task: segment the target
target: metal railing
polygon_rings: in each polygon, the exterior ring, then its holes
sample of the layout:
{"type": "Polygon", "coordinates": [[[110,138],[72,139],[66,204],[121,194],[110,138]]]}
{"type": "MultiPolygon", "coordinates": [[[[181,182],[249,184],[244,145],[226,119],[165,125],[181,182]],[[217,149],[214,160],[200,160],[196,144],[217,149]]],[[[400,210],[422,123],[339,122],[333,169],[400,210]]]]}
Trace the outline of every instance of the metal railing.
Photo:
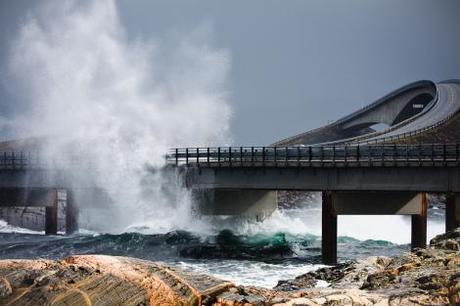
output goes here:
{"type": "Polygon", "coordinates": [[[43,167],[43,163],[42,163],[38,153],[28,152],[18,151],[20,152],[11,151],[6,152],[0,152],[0,170],[18,170],[22,169],[39,168],[43,167]]]}
{"type": "Polygon", "coordinates": [[[427,166],[459,166],[460,144],[456,143],[450,144],[403,144],[348,145],[295,147],[219,147],[197,148],[174,148],[166,157],[168,164],[177,166],[212,167],[297,167],[320,166],[427,166]]]}

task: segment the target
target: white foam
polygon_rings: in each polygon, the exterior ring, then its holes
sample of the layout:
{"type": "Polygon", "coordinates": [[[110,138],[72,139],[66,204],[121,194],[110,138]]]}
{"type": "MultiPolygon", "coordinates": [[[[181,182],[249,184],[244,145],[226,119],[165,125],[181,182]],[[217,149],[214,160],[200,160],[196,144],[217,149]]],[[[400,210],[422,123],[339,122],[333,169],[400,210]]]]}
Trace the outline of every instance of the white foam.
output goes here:
{"type": "MultiPolygon", "coordinates": [[[[277,284],[279,280],[285,280],[290,279],[325,266],[321,265],[301,264],[282,265],[284,264],[273,264],[249,261],[226,260],[224,261],[210,261],[203,263],[193,263],[181,262],[177,264],[183,268],[192,270],[199,273],[208,274],[212,275],[218,278],[227,280],[233,282],[238,285],[256,286],[268,288],[272,288],[277,284]]],[[[316,285],[319,286],[327,286],[327,283],[325,284],[321,282],[316,285]]]]}
{"type": "Polygon", "coordinates": [[[45,231],[36,231],[11,225],[9,224],[5,221],[0,219],[0,233],[14,233],[27,234],[44,235],[45,233],[45,231]]]}

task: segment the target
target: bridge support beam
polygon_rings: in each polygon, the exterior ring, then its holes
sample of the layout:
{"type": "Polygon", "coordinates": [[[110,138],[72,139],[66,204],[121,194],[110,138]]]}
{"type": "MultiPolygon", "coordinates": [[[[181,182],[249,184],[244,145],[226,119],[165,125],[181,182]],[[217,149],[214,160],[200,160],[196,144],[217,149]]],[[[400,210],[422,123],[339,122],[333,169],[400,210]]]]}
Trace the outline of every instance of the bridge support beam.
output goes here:
{"type": "Polygon", "coordinates": [[[425,248],[427,244],[427,209],[428,207],[427,202],[427,198],[426,193],[422,193],[420,201],[420,214],[414,214],[410,217],[412,218],[411,223],[411,249],[420,248],[425,248]]]}
{"type": "MultiPolygon", "coordinates": [[[[45,233],[51,235],[56,235],[58,231],[58,211],[59,203],[66,203],[65,208],[65,230],[68,235],[78,230],[78,224],[77,220],[78,212],[75,203],[74,193],[73,190],[60,190],[53,188],[0,188],[0,207],[45,207],[45,233]]],[[[22,222],[14,225],[23,226],[22,222]]]]}
{"type": "Polygon", "coordinates": [[[45,234],[48,235],[57,235],[58,229],[58,193],[58,190],[48,191],[53,194],[53,202],[50,206],[46,206],[45,209],[45,234]]]}
{"type": "Polygon", "coordinates": [[[451,231],[458,227],[460,227],[460,193],[449,193],[447,194],[446,195],[446,203],[445,226],[446,232],[451,231]]]}
{"type": "Polygon", "coordinates": [[[331,192],[322,192],[322,238],[321,242],[322,252],[322,259],[325,264],[335,264],[337,261],[337,217],[332,200],[332,196],[331,192]]]}
{"type": "Polygon", "coordinates": [[[411,238],[411,248],[422,248],[426,247],[427,220],[427,200],[426,193],[404,192],[332,192],[326,191],[322,193],[322,259],[325,264],[335,264],[337,261],[337,221],[338,215],[412,215],[411,238]]]}
{"type": "Polygon", "coordinates": [[[65,222],[66,226],[65,231],[66,229],[66,234],[72,234],[77,231],[78,231],[78,222],[77,218],[78,212],[75,203],[74,194],[72,190],[67,190],[66,193],[66,206],[65,210],[66,216],[66,220],[65,222]]]}
{"type": "Polygon", "coordinates": [[[201,190],[195,190],[193,195],[198,211],[204,215],[240,215],[255,219],[260,221],[269,216],[277,209],[277,191],[261,190],[243,190],[221,189],[205,189],[201,190]]]}

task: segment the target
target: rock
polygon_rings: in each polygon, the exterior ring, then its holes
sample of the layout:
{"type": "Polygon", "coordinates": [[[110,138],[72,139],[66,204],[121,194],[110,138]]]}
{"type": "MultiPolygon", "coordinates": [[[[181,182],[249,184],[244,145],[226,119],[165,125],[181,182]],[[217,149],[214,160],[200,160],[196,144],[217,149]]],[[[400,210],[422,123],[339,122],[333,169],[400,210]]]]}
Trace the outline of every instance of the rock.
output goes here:
{"type": "Polygon", "coordinates": [[[4,277],[0,278],[0,298],[5,298],[12,294],[12,288],[10,284],[4,277]]]}
{"type": "Polygon", "coordinates": [[[316,286],[317,281],[314,277],[309,274],[306,274],[299,276],[292,280],[282,280],[278,281],[278,284],[273,288],[274,290],[285,291],[293,291],[306,288],[312,288],[316,286]]]}
{"type": "Polygon", "coordinates": [[[42,260],[0,260],[0,305],[8,304],[11,300],[16,305],[34,305],[57,304],[80,305],[199,305],[204,301],[215,300],[216,296],[234,286],[228,282],[208,276],[184,271],[158,263],[131,258],[98,255],[70,256],[62,261],[42,260]]]}
{"type": "Polygon", "coordinates": [[[456,274],[451,276],[450,278],[448,294],[449,300],[452,305],[460,305],[460,272],[456,274]]]}
{"type": "Polygon", "coordinates": [[[305,298],[296,298],[291,300],[284,305],[289,306],[318,306],[318,304],[309,299],[305,298]]]}
{"type": "Polygon", "coordinates": [[[370,289],[368,290],[386,288],[391,284],[397,281],[399,273],[397,269],[391,269],[380,272],[374,273],[369,275],[364,283],[361,287],[361,289],[370,289]]]}
{"type": "Polygon", "coordinates": [[[459,251],[460,249],[460,228],[458,228],[453,231],[451,231],[447,233],[439,235],[430,240],[430,247],[440,249],[446,249],[450,250],[459,251]]]}

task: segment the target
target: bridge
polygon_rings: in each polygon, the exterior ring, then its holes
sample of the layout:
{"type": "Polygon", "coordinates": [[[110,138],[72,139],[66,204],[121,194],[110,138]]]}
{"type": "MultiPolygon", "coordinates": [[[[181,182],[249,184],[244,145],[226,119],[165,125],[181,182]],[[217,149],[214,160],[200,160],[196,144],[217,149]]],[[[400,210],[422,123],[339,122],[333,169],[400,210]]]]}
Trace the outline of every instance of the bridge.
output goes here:
{"type": "MultiPolygon", "coordinates": [[[[323,195],[322,206],[322,255],[325,263],[336,263],[337,216],[347,214],[400,214],[412,216],[412,233],[411,244],[413,248],[426,246],[427,208],[426,192],[447,193],[446,214],[446,231],[460,226],[460,169],[459,165],[460,123],[460,80],[449,80],[443,82],[419,81],[404,86],[363,108],[328,125],[284,139],[270,145],[258,147],[175,148],[166,157],[167,169],[174,170],[184,182],[186,187],[192,190],[199,210],[204,214],[242,214],[263,218],[277,208],[277,190],[321,191],[323,195]]],[[[56,234],[57,204],[60,200],[59,192],[65,191],[68,216],[68,233],[77,228],[77,215],[75,199],[90,204],[108,201],[103,191],[93,182],[79,179],[67,171],[39,163],[41,159],[33,157],[31,146],[19,146],[14,142],[0,144],[0,206],[46,206],[46,234],[56,234]],[[82,200],[85,194],[90,196],[82,200]]]]}
{"type": "Polygon", "coordinates": [[[426,247],[427,215],[426,192],[446,193],[446,231],[460,226],[460,170],[459,163],[460,123],[460,83],[457,79],[441,82],[421,81],[409,84],[387,95],[364,108],[325,126],[285,139],[264,147],[174,148],[167,156],[167,162],[184,178],[185,186],[196,194],[199,209],[206,214],[246,214],[264,217],[276,208],[276,190],[321,191],[323,195],[322,212],[322,255],[325,263],[336,263],[337,216],[347,214],[367,215],[398,214],[412,216],[411,248],[426,247]],[[384,125],[385,129],[375,129],[375,125],[384,125]]]}

